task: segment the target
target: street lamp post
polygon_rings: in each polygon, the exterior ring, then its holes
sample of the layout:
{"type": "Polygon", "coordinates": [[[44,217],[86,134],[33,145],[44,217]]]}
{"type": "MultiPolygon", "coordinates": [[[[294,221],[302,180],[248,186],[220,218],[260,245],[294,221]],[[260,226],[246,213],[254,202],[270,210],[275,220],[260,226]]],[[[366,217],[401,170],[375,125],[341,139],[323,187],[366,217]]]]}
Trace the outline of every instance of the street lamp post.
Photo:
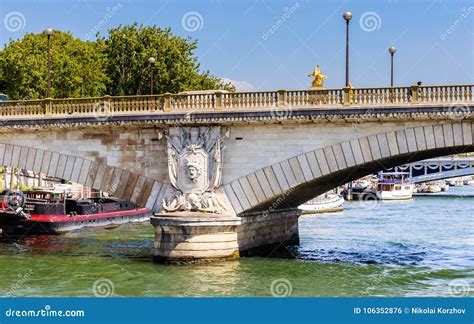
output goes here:
{"type": "Polygon", "coordinates": [[[43,33],[46,35],[47,35],[48,43],[48,89],[47,94],[48,92],[48,98],[51,98],[51,35],[53,34],[53,30],[50,28],[46,28],[43,33]]]}
{"type": "MultiPolygon", "coordinates": [[[[393,88],[394,84],[394,53],[396,52],[396,48],[392,46],[388,50],[391,56],[391,88],[393,88]]],[[[390,99],[392,103],[394,100],[394,96],[393,89],[390,89],[390,99]]]]}
{"type": "Polygon", "coordinates": [[[148,62],[150,65],[151,72],[150,81],[150,94],[153,95],[153,90],[154,72],[154,65],[155,61],[156,61],[154,57],[150,57],[149,59],[148,57],[148,62]]]}
{"type": "Polygon", "coordinates": [[[343,13],[343,17],[346,22],[346,75],[345,86],[348,87],[349,87],[350,83],[349,82],[349,21],[351,20],[352,16],[351,12],[350,12],[347,11],[343,13]]]}
{"type": "Polygon", "coordinates": [[[388,50],[391,56],[391,87],[395,86],[394,85],[394,55],[396,51],[396,48],[392,46],[388,50]]]}

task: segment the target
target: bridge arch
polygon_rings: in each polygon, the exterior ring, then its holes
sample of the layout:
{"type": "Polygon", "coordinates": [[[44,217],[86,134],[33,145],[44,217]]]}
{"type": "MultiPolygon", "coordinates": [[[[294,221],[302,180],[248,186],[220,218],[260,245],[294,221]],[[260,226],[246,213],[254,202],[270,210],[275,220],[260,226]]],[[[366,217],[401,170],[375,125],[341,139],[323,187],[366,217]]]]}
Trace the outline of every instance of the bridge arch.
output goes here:
{"type": "Polygon", "coordinates": [[[474,175],[474,167],[466,167],[468,168],[457,169],[446,171],[433,173],[414,177],[410,180],[414,183],[421,183],[446,179],[458,177],[470,176],[474,175]]]}
{"type": "Polygon", "coordinates": [[[4,143],[0,143],[0,165],[12,168],[19,168],[78,183],[88,187],[107,192],[113,196],[119,198],[132,201],[139,206],[149,208],[153,210],[158,210],[161,206],[160,202],[167,189],[167,185],[161,182],[148,177],[112,166],[102,162],[93,161],[82,157],[68,155],[57,152],[19,145],[4,143]]]}
{"type": "Polygon", "coordinates": [[[474,151],[474,138],[473,123],[469,121],[455,121],[448,123],[431,125],[409,128],[366,136],[321,148],[289,158],[251,173],[225,184],[223,188],[235,212],[240,215],[257,211],[265,210],[269,208],[276,209],[295,208],[306,201],[335,187],[369,174],[385,169],[408,163],[431,158],[474,151]]]}

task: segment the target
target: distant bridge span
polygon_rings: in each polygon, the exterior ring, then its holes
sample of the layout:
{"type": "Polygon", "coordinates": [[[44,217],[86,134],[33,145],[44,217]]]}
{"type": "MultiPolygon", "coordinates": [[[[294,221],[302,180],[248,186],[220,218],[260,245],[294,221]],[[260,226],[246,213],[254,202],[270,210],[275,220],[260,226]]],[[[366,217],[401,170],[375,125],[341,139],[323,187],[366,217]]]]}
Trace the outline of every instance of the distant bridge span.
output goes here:
{"type": "Polygon", "coordinates": [[[469,176],[474,175],[474,158],[465,158],[453,157],[451,158],[444,158],[425,160],[413,163],[395,167],[394,170],[397,171],[409,172],[412,183],[419,183],[440,180],[456,177],[469,176]]]}

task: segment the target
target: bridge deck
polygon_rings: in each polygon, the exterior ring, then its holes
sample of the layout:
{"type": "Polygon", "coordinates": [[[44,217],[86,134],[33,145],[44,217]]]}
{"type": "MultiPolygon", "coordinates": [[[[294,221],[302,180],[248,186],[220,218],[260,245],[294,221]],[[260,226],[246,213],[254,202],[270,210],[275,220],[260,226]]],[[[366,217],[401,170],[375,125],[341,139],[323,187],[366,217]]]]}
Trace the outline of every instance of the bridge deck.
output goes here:
{"type": "Polygon", "coordinates": [[[84,116],[106,117],[111,114],[116,115],[171,113],[230,112],[271,111],[278,115],[284,110],[305,109],[347,110],[349,108],[378,108],[389,109],[437,106],[444,106],[450,109],[454,114],[465,114],[470,112],[469,105],[474,103],[474,85],[454,85],[416,86],[401,87],[363,88],[353,88],[306,90],[289,90],[246,92],[235,92],[213,91],[196,93],[129,96],[111,96],[84,98],[52,99],[15,101],[8,101],[0,102],[0,112],[3,119],[26,119],[57,116],[67,117],[84,116]]]}

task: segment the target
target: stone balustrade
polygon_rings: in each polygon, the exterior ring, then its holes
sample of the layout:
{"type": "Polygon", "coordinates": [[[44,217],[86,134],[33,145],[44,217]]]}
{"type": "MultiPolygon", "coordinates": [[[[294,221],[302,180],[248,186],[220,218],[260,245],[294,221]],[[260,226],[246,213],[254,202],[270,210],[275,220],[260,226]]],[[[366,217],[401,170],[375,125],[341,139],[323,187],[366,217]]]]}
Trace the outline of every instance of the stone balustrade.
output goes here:
{"type": "Polygon", "coordinates": [[[141,114],[175,112],[213,111],[217,110],[234,111],[277,109],[285,108],[289,109],[310,108],[338,108],[343,109],[349,106],[358,107],[399,107],[405,105],[434,104],[442,104],[446,105],[468,103],[474,103],[474,85],[452,85],[392,87],[295,90],[264,91],[252,92],[226,92],[222,91],[195,93],[128,96],[111,96],[82,98],[6,101],[0,102],[0,114],[3,119],[11,119],[35,116],[82,116],[93,115],[97,116],[113,114],[141,114]]]}

